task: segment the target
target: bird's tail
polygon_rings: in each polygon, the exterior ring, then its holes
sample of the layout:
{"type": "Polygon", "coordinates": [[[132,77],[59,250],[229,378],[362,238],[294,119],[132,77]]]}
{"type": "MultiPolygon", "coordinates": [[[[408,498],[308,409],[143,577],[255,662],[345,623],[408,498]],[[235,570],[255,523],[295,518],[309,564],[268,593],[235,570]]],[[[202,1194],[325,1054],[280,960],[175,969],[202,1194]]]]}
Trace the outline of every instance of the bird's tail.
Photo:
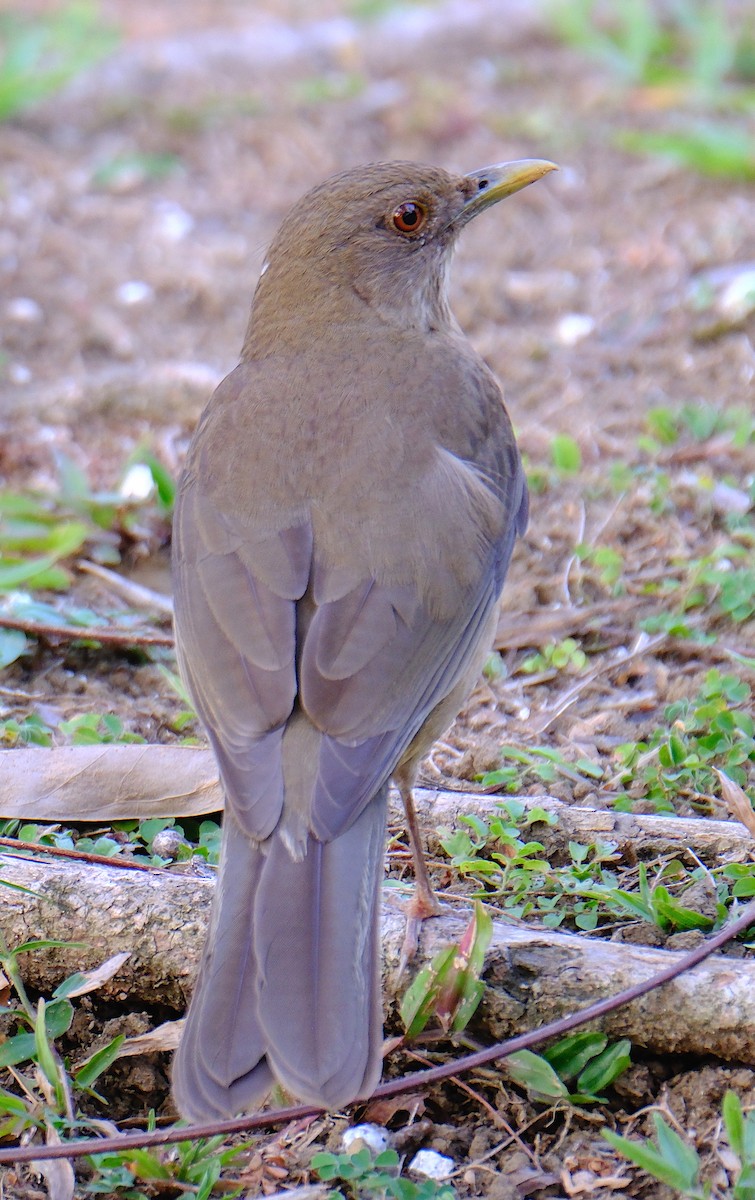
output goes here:
{"type": "Polygon", "coordinates": [[[208,937],[173,1072],[174,1097],[181,1115],[196,1122],[248,1111],[259,1105],[276,1081],[299,1100],[333,1109],[371,1093],[380,1078],[382,1033],[378,920],[385,828],[385,789],[381,789],[348,830],[327,844],[309,838],[306,855],[297,862],[276,833],[261,849],[252,842],[226,813],[221,868],[208,937]]]}

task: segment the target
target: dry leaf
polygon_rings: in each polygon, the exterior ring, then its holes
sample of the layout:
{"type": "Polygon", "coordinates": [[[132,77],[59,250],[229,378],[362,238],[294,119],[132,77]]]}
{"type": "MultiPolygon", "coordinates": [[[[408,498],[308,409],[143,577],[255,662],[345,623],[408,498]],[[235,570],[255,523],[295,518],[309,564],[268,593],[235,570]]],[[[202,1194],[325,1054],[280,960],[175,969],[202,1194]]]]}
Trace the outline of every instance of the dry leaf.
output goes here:
{"type": "Polygon", "coordinates": [[[120,1048],[117,1058],[141,1054],[176,1050],[185,1020],[180,1020],[165,1022],[147,1033],[126,1039],[120,1048]]]}
{"type": "Polygon", "coordinates": [[[214,756],[210,750],[162,745],[125,744],[47,748],[31,747],[22,751],[10,751],[3,755],[3,791],[0,800],[0,816],[35,821],[70,822],[195,815],[219,811],[224,805],[214,756]]]}
{"type": "Polygon", "coordinates": [[[81,996],[99,988],[117,973],[120,968],[130,957],[130,952],[119,952],[92,970],[81,972],[82,982],[75,988],[65,993],[67,998],[81,996]]]}
{"type": "Polygon", "coordinates": [[[384,1126],[399,1112],[408,1112],[412,1121],[425,1110],[425,1096],[421,1093],[411,1093],[398,1096],[382,1098],[369,1103],[365,1111],[364,1117],[365,1121],[384,1126]]]}
{"type": "MultiPolygon", "coordinates": [[[[48,1200],[74,1200],[75,1178],[71,1161],[67,1159],[50,1159],[48,1160],[34,1160],[30,1165],[32,1171],[44,1178],[48,1193],[48,1200]]],[[[58,1145],[62,1143],[57,1131],[48,1124],[46,1132],[46,1145],[58,1145]]]]}
{"type": "Polygon", "coordinates": [[[750,799],[741,787],[722,771],[714,768],[721,784],[722,797],[733,817],[742,823],[751,835],[755,837],[755,814],[750,799]]]}

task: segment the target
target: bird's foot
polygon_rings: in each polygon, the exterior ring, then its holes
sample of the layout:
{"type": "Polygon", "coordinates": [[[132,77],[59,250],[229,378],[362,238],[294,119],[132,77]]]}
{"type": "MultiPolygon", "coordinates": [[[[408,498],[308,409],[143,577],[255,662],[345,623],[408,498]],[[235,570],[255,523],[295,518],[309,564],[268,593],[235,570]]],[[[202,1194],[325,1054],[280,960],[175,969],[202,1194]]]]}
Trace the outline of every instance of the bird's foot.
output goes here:
{"type": "Polygon", "coordinates": [[[418,946],[423,921],[430,917],[441,915],[445,910],[445,906],[440,903],[432,889],[417,886],[413,896],[406,909],[406,929],[401,949],[397,971],[397,979],[402,976],[408,964],[415,956],[418,946]]]}

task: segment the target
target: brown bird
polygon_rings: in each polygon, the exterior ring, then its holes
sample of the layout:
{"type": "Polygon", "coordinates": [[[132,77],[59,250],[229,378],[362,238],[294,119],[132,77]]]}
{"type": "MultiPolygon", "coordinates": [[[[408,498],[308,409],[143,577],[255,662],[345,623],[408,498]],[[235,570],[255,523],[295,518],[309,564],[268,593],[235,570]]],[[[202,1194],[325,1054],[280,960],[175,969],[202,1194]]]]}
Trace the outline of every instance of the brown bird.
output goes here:
{"type": "MultiPolygon", "coordinates": [[[[181,669],[216,754],[227,801],[222,859],[211,925],[174,1070],[174,1095],[181,1114],[194,1121],[232,1114],[257,1106],[276,1081],[302,1101],[333,1108],[370,1094],[380,1078],[382,1033],[379,961],[379,904],[389,778],[399,784],[416,841],[411,791],[421,757],[454,718],[489,652],[503,580],[516,536],[526,528],[528,493],[513,433],[496,379],[462,334],[446,302],[447,266],[458,234],[473,216],[556,168],[549,161],[523,160],[460,175],[408,162],[379,163],[347,171],[314,188],[284,217],[256,290],[240,363],[215,392],[196,431],[182,479],[174,524],[175,622],[181,669]]],[[[419,912],[433,908],[422,866],[419,912]]]]}

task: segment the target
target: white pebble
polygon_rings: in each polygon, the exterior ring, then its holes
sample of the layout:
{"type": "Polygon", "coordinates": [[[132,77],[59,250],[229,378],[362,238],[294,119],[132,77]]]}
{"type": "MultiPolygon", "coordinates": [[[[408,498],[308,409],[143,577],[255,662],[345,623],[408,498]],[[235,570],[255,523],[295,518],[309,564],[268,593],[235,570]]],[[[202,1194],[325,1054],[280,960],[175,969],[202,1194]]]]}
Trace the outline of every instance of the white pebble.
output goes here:
{"type": "Polygon", "coordinates": [[[15,384],[25,384],[30,382],[32,378],[32,372],[28,367],[20,363],[11,363],[8,368],[8,376],[11,382],[15,384]]]}
{"type": "Polygon", "coordinates": [[[755,308],[755,269],[750,268],[739,271],[725,288],[720,297],[719,305],[722,310],[736,320],[745,319],[755,308]]]}
{"type": "Polygon", "coordinates": [[[118,302],[124,305],[130,306],[140,304],[155,297],[152,287],[147,283],[143,281],[134,280],[125,282],[118,287],[115,294],[118,302]]]}
{"type": "Polygon", "coordinates": [[[595,321],[590,315],[579,313],[569,313],[562,316],[555,326],[555,337],[557,341],[566,346],[574,346],[590,334],[595,329],[595,321]]]}
{"type": "Polygon", "coordinates": [[[194,226],[194,218],[184,209],[180,205],[168,202],[162,202],[159,207],[156,222],[156,233],[167,242],[176,243],[181,242],[194,226]]]}
{"type": "Polygon", "coordinates": [[[409,1170],[433,1180],[441,1180],[449,1178],[455,1169],[454,1160],[433,1150],[423,1149],[416,1153],[409,1165],[409,1170]]]}
{"type": "Polygon", "coordinates": [[[141,500],[149,497],[155,489],[154,479],[150,469],[145,463],[135,463],[128,470],[119,488],[119,492],[123,497],[141,500]]]}
{"type": "Polygon", "coordinates": [[[348,1152],[354,1148],[355,1150],[365,1146],[376,1156],[387,1148],[389,1144],[389,1136],[387,1131],[384,1127],[373,1124],[366,1123],[345,1129],[342,1138],[343,1148],[348,1152]]]}
{"type": "Polygon", "coordinates": [[[35,323],[41,320],[43,316],[43,312],[41,306],[33,299],[26,297],[16,297],[8,302],[6,306],[6,312],[9,319],[22,323],[35,323]]]}

